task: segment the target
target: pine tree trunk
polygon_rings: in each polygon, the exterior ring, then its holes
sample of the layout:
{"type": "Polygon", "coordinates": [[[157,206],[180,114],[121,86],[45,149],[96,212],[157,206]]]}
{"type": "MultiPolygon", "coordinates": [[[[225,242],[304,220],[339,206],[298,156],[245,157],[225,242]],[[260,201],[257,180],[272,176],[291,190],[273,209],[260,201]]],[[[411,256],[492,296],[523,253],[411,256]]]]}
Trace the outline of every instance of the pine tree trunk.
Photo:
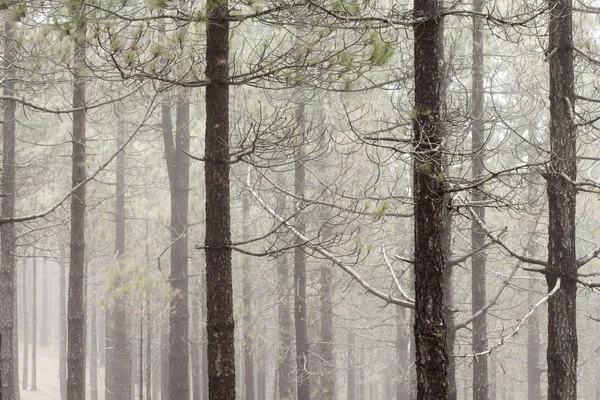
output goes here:
{"type": "MultiPolygon", "coordinates": [[[[13,223],[6,223],[0,226],[1,247],[0,252],[0,379],[1,385],[0,390],[3,400],[17,400],[19,392],[18,379],[15,381],[18,356],[18,350],[15,354],[16,324],[14,312],[16,303],[15,276],[15,228],[13,223]]],[[[15,119],[15,113],[16,105],[15,101],[4,100],[3,121],[2,170],[1,174],[2,194],[0,215],[5,219],[14,217],[16,194],[16,188],[15,119]]],[[[15,96],[15,80],[10,78],[14,77],[16,56],[15,45],[15,23],[10,12],[6,11],[4,29],[4,47],[3,66],[5,71],[3,95],[9,97],[15,96]]]]}
{"type": "MultiPolygon", "coordinates": [[[[31,327],[32,331],[32,365],[31,388],[32,391],[37,391],[37,265],[36,248],[33,249],[32,274],[32,323],[31,327]]],[[[66,385],[67,351],[66,330],[67,326],[66,321],[66,308],[63,303],[64,319],[65,324],[63,328],[64,332],[64,346],[62,350],[63,354],[63,360],[62,367],[64,371],[64,380],[61,380],[61,393],[64,394],[63,398],[66,398],[66,385]]],[[[62,299],[66,301],[66,297],[62,299]]],[[[65,289],[63,285],[63,290],[65,289]]]]}
{"type": "MultiPolygon", "coordinates": [[[[279,340],[278,356],[277,379],[279,398],[281,400],[292,400],[295,392],[293,383],[296,381],[294,374],[292,346],[293,336],[292,338],[293,329],[290,311],[291,307],[290,294],[290,277],[285,254],[276,257],[277,270],[278,306],[278,318],[279,340]]],[[[286,204],[285,195],[277,191],[276,196],[276,211],[278,215],[282,215],[285,209],[286,204]]],[[[281,179],[279,183],[283,183],[281,179]]]]}
{"type": "Polygon", "coordinates": [[[208,13],[206,56],[206,75],[210,82],[206,88],[206,126],[205,155],[206,231],[205,240],[206,252],[208,361],[209,400],[235,400],[235,361],[232,272],[231,263],[231,237],[229,172],[229,87],[227,81],[229,73],[229,35],[228,0],[216,2],[209,2],[208,13]]]}
{"type": "Polygon", "coordinates": [[[439,29],[438,0],[415,0],[414,16],[424,20],[414,26],[415,104],[415,114],[413,129],[415,138],[414,185],[414,199],[415,251],[414,261],[415,273],[415,334],[417,378],[417,400],[437,400],[447,398],[448,388],[448,357],[446,349],[446,327],[444,319],[444,282],[445,258],[443,244],[445,212],[442,155],[441,146],[442,136],[439,124],[440,94],[440,61],[438,53],[439,29]]]}
{"type": "MultiPolygon", "coordinates": [[[[66,312],[66,264],[66,257],[63,242],[60,245],[60,260],[59,264],[60,270],[59,295],[59,376],[61,400],[66,400],[66,347],[67,349],[66,340],[67,319],[66,312]]],[[[33,310],[32,315],[32,320],[35,319],[35,300],[32,303],[33,310]]],[[[35,346],[35,330],[33,330],[32,339],[32,346],[35,346]]],[[[34,271],[33,285],[35,285],[35,273],[34,271]]],[[[35,299],[35,286],[32,293],[35,299]]],[[[35,266],[35,257],[33,260],[35,266]]],[[[33,351],[32,353],[32,360],[33,358],[33,351]]]]}
{"type": "MultiPolygon", "coordinates": [[[[242,328],[243,342],[244,386],[245,400],[255,400],[254,381],[253,333],[252,320],[252,273],[251,269],[252,261],[246,258],[243,267],[243,286],[242,290],[243,304],[243,323],[242,328]]],[[[250,216],[249,194],[243,194],[242,219],[244,221],[243,230],[243,240],[250,240],[248,221],[250,216]]]]}
{"type": "Polygon", "coordinates": [[[86,113],[85,109],[86,101],[86,52],[87,48],[86,37],[86,24],[81,12],[85,7],[81,2],[76,11],[76,31],[74,51],[73,72],[73,107],[78,109],[73,114],[72,175],[72,187],[76,189],[72,192],[71,202],[70,263],[69,273],[67,355],[67,399],[72,400],[85,400],[86,363],[85,358],[85,313],[84,290],[85,260],[85,222],[86,194],[85,185],[78,187],[86,178],[86,113]]]}
{"type": "Polygon", "coordinates": [[[549,209],[547,285],[550,292],[561,278],[560,289],[548,300],[548,339],[547,354],[548,376],[548,400],[575,400],[577,396],[577,370],[578,348],[576,318],[577,273],[575,232],[576,190],[574,183],[577,175],[577,140],[574,122],[574,103],[575,99],[574,86],[572,16],[572,0],[549,0],[548,5],[550,15],[549,26],[548,57],[550,76],[550,160],[548,168],[547,183],[548,205],[549,209]]]}
{"type": "Polygon", "coordinates": [[[356,350],[355,341],[355,334],[349,329],[347,337],[348,346],[347,363],[347,400],[358,400],[356,394],[356,367],[357,365],[355,352],[356,350]]]}
{"type": "Polygon", "coordinates": [[[160,360],[161,374],[160,378],[161,384],[161,400],[165,400],[169,399],[169,329],[168,324],[163,324],[161,327],[161,332],[160,339],[161,347],[160,360]]]}
{"type": "Polygon", "coordinates": [[[199,283],[194,286],[193,296],[191,296],[192,328],[192,339],[190,343],[191,348],[190,355],[192,367],[192,386],[193,400],[201,400],[202,398],[201,388],[202,384],[201,377],[201,356],[200,352],[201,342],[201,337],[200,332],[202,324],[201,318],[200,303],[201,292],[199,283]]]}
{"type": "Polygon", "coordinates": [[[29,358],[28,350],[29,348],[29,336],[28,295],[27,287],[29,282],[27,276],[27,257],[24,257],[22,264],[22,301],[21,305],[22,309],[22,321],[23,343],[22,388],[22,390],[27,390],[28,386],[29,358]]]}
{"type": "Polygon", "coordinates": [[[42,287],[42,301],[41,314],[40,345],[46,348],[49,344],[49,328],[48,319],[49,311],[48,278],[48,265],[45,258],[43,258],[43,267],[41,271],[42,287]]]}
{"type": "MultiPolygon", "coordinates": [[[[310,383],[309,350],[310,352],[308,335],[307,318],[306,277],[306,255],[302,245],[302,240],[297,237],[294,252],[294,318],[296,342],[297,400],[310,400],[311,396],[310,383]]],[[[297,199],[303,199],[305,193],[306,181],[305,176],[306,172],[304,162],[304,151],[301,146],[303,141],[300,137],[295,163],[294,176],[294,193],[297,199]]],[[[296,214],[295,229],[304,234],[306,230],[306,221],[302,211],[303,201],[297,200],[295,208],[296,214]]],[[[305,128],[305,105],[301,103],[296,106],[295,116],[299,135],[303,136],[305,128]]]]}
{"type": "Polygon", "coordinates": [[[91,290],[87,292],[91,294],[88,297],[90,306],[89,307],[89,316],[88,320],[89,326],[89,366],[90,388],[90,400],[98,400],[98,354],[97,331],[97,323],[96,300],[94,291],[91,290]]]}

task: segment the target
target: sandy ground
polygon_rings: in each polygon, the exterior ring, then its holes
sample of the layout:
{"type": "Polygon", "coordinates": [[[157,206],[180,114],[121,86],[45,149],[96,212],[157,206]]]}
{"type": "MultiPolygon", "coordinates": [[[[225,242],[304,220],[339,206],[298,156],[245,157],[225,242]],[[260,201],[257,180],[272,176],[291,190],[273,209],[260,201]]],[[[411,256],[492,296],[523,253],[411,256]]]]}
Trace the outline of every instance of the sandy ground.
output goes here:
{"type": "MultiPolygon", "coordinates": [[[[29,363],[30,371],[29,370],[28,390],[21,390],[21,400],[60,400],[60,386],[58,373],[59,359],[57,349],[38,346],[37,351],[37,391],[31,391],[31,357],[29,363]]],[[[103,381],[103,376],[99,376],[98,389],[99,387],[99,400],[104,400],[103,381]]],[[[20,381],[20,386],[22,389],[22,360],[20,360],[21,364],[19,369],[20,381]]],[[[87,395],[89,399],[89,375],[86,380],[87,386],[87,395]]],[[[98,368],[99,375],[103,374],[103,368],[98,368]]],[[[19,355],[22,357],[22,347],[19,355]]],[[[30,351],[29,357],[32,356],[30,351]]]]}

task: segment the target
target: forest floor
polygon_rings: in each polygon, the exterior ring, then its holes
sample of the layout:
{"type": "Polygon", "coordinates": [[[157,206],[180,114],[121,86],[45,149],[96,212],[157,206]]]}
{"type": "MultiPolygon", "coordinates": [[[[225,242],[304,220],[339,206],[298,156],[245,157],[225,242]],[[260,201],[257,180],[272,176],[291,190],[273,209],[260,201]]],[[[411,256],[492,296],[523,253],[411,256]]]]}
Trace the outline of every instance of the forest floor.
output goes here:
{"type": "MultiPolygon", "coordinates": [[[[21,400],[60,400],[59,364],[58,349],[51,347],[46,347],[38,346],[37,351],[37,391],[31,391],[31,358],[29,364],[28,390],[22,390],[22,346],[21,346],[19,371],[21,392],[21,400]]],[[[98,389],[99,387],[98,400],[104,400],[104,390],[99,389],[104,387],[103,382],[103,376],[99,376],[98,389]]],[[[89,375],[86,379],[88,395],[89,397],[89,375]]],[[[98,374],[103,373],[103,368],[98,368],[98,374]]],[[[28,356],[31,357],[31,352],[28,356]]]]}

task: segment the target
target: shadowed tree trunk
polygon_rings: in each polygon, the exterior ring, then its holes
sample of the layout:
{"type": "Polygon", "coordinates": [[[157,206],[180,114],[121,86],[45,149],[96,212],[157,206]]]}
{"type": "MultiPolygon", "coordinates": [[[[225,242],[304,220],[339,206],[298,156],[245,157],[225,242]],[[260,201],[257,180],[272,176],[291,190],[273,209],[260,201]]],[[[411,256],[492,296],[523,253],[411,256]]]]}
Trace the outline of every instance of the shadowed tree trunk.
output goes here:
{"type": "Polygon", "coordinates": [[[415,270],[415,334],[417,378],[417,400],[437,400],[446,398],[448,390],[447,380],[448,356],[446,350],[446,326],[444,320],[444,280],[445,258],[443,244],[445,211],[444,196],[443,173],[441,145],[442,133],[439,124],[440,92],[440,59],[438,53],[439,27],[438,0],[415,0],[414,16],[424,20],[414,26],[415,114],[413,125],[415,140],[414,182],[415,270]]]}
{"type": "MultiPolygon", "coordinates": [[[[290,277],[285,254],[278,256],[276,260],[277,267],[278,307],[279,343],[278,356],[278,387],[280,400],[292,400],[294,393],[294,384],[295,380],[294,375],[292,345],[293,338],[292,333],[293,328],[290,311],[291,306],[290,297],[290,277]]],[[[283,215],[285,208],[285,195],[279,192],[276,195],[276,211],[279,215],[283,215]]],[[[281,179],[279,184],[283,184],[281,179]]]]}
{"type": "Polygon", "coordinates": [[[89,319],[88,317],[89,331],[89,367],[90,389],[90,400],[98,400],[98,354],[97,331],[97,314],[95,290],[90,290],[90,279],[93,274],[88,273],[87,279],[88,283],[89,319]]]}
{"type": "Polygon", "coordinates": [[[201,373],[201,356],[200,352],[201,344],[201,337],[200,332],[202,328],[201,311],[200,301],[201,295],[200,284],[196,283],[193,287],[193,294],[191,298],[192,326],[192,339],[190,343],[191,348],[190,352],[192,377],[192,384],[193,400],[202,400],[202,395],[201,388],[202,384],[201,373]]]}
{"type": "Polygon", "coordinates": [[[227,81],[229,73],[229,34],[228,1],[214,1],[210,0],[207,7],[206,72],[209,83],[206,88],[205,170],[206,216],[206,232],[205,237],[207,304],[208,364],[209,400],[235,400],[235,361],[232,272],[231,263],[231,240],[229,170],[229,87],[227,81]]]}
{"type": "Polygon", "coordinates": [[[188,341],[189,335],[188,326],[189,322],[188,307],[188,238],[189,158],[184,152],[189,152],[190,138],[190,105],[187,93],[182,93],[177,96],[176,103],[176,134],[174,139],[171,131],[163,131],[164,135],[165,153],[170,184],[171,200],[171,220],[170,224],[171,236],[171,271],[170,276],[171,290],[179,294],[171,298],[171,311],[169,315],[170,330],[169,349],[169,395],[171,399],[189,399],[190,395],[189,372],[189,350],[188,341]]]}
{"type": "Polygon", "coordinates": [[[72,169],[72,184],[73,190],[71,201],[70,264],[69,273],[67,355],[67,399],[72,400],[85,400],[86,361],[85,348],[85,313],[84,290],[85,260],[85,222],[86,194],[85,185],[76,187],[86,179],[86,79],[85,75],[86,67],[86,25],[83,13],[85,6],[81,3],[76,3],[71,11],[76,24],[74,40],[73,83],[73,107],[77,109],[73,114],[72,169]]]}
{"type": "MultiPolygon", "coordinates": [[[[482,25],[482,18],[474,15],[473,20],[472,84],[472,151],[473,155],[472,166],[472,174],[474,182],[481,179],[485,173],[484,160],[485,133],[484,120],[484,74],[483,53],[484,49],[482,25]]],[[[485,307],[487,302],[486,289],[486,258],[485,249],[473,254],[471,259],[472,269],[472,280],[471,284],[472,296],[472,312],[475,313],[485,307]]],[[[481,355],[474,358],[473,363],[473,400],[488,400],[489,394],[488,369],[488,355],[481,355]]],[[[474,354],[483,353],[487,348],[487,314],[485,312],[473,321],[472,342],[474,354]]],[[[471,228],[471,251],[475,252],[485,245],[486,234],[479,224],[474,218],[471,228]]],[[[485,199],[483,184],[473,190],[471,198],[474,203],[481,202],[485,199]]],[[[473,210],[481,220],[485,222],[485,207],[474,205],[473,210]]],[[[475,0],[473,8],[474,13],[481,13],[483,8],[483,0],[475,0]]]]}
{"type": "Polygon", "coordinates": [[[27,287],[29,282],[27,276],[27,257],[24,257],[22,264],[22,301],[21,306],[23,311],[22,314],[23,349],[22,382],[22,389],[27,391],[28,384],[29,356],[28,352],[29,344],[29,332],[28,301],[28,294],[27,287]]]}
{"type": "MultiPolygon", "coordinates": [[[[4,400],[16,400],[19,396],[19,382],[15,378],[17,371],[18,350],[15,353],[16,325],[14,312],[16,304],[15,271],[15,228],[13,223],[5,223],[0,228],[1,243],[0,258],[0,384],[0,391],[4,400]]],[[[2,173],[2,183],[1,214],[2,218],[14,218],[16,193],[15,118],[16,102],[9,100],[3,100],[3,120],[2,173]]],[[[15,24],[11,12],[5,11],[4,36],[4,53],[3,66],[5,73],[5,81],[3,89],[3,95],[9,97],[14,96],[15,88],[15,81],[14,77],[16,56],[15,45],[15,24]]]]}
{"type": "Polygon", "coordinates": [[[169,329],[167,323],[163,323],[161,327],[161,333],[160,340],[161,344],[160,365],[161,374],[160,378],[161,382],[161,400],[165,400],[169,399],[169,355],[169,329]]]}
{"type": "Polygon", "coordinates": [[[550,88],[550,160],[547,173],[547,187],[549,214],[548,268],[546,278],[549,292],[557,283],[557,279],[561,278],[560,289],[548,300],[548,339],[547,354],[548,376],[548,400],[573,400],[577,398],[577,367],[578,349],[576,319],[576,283],[577,275],[575,228],[576,194],[575,182],[577,173],[576,147],[577,141],[574,123],[574,107],[575,95],[574,90],[572,8],[571,0],[548,0],[548,6],[550,11],[548,53],[550,88]]]}
{"type": "MultiPolygon", "coordinates": [[[[294,316],[296,343],[297,400],[310,400],[311,392],[310,393],[309,343],[307,321],[306,274],[306,256],[301,239],[296,238],[296,244],[294,248],[294,316]]],[[[306,182],[305,175],[303,140],[299,138],[294,173],[294,193],[297,199],[304,198],[306,182]]],[[[302,138],[305,133],[305,106],[302,102],[296,106],[295,117],[298,130],[297,134],[302,138]]],[[[297,200],[295,208],[296,215],[295,228],[303,235],[306,231],[306,222],[302,211],[303,201],[297,200]]]]}

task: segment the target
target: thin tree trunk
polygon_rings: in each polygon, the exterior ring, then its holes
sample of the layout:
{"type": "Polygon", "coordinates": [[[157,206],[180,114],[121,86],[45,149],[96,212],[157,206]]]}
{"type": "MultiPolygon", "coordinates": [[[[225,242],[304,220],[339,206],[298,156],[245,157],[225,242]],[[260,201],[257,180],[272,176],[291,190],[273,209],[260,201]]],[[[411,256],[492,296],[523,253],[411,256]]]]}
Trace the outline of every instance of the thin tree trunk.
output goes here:
{"type": "Polygon", "coordinates": [[[257,390],[257,400],[267,400],[266,395],[267,391],[266,386],[266,365],[267,361],[266,356],[266,349],[263,341],[261,340],[258,344],[258,359],[256,363],[257,383],[256,382],[257,390]]]}
{"type": "Polygon", "coordinates": [[[201,378],[201,369],[200,365],[201,361],[200,356],[201,338],[200,334],[201,326],[200,297],[201,293],[199,283],[194,286],[194,291],[191,297],[192,327],[192,339],[190,344],[191,348],[190,354],[192,367],[192,386],[193,400],[202,400],[201,385],[202,385],[201,378]]]}
{"type": "MultiPolygon", "coordinates": [[[[306,277],[306,256],[301,239],[297,238],[294,250],[294,316],[296,343],[297,400],[310,400],[311,396],[310,385],[309,350],[310,352],[308,335],[307,318],[306,277]]],[[[302,199],[304,196],[306,184],[304,158],[305,154],[302,145],[303,140],[299,139],[294,172],[294,193],[297,199],[302,199]]],[[[299,134],[302,138],[305,134],[305,106],[302,102],[296,106],[295,116],[299,134]]],[[[296,203],[296,217],[295,228],[301,233],[306,233],[306,221],[302,211],[303,202],[299,200],[296,203]]]]}
{"type": "MultiPolygon", "coordinates": [[[[145,372],[146,386],[146,400],[150,400],[154,397],[153,388],[153,377],[152,373],[153,359],[152,347],[153,337],[153,331],[152,327],[153,321],[150,310],[150,306],[149,305],[150,301],[148,298],[148,303],[146,307],[146,368],[145,372]]],[[[150,259],[147,257],[145,258],[148,260],[150,259]]]]}
{"type": "MultiPolygon", "coordinates": [[[[0,228],[1,245],[0,256],[0,379],[1,385],[0,390],[3,400],[17,400],[19,392],[18,378],[15,382],[16,367],[18,358],[18,350],[15,354],[16,324],[14,313],[16,301],[15,278],[15,228],[13,223],[5,223],[0,228]]],[[[2,218],[14,218],[16,194],[16,188],[15,119],[16,102],[4,99],[2,163],[2,185],[1,214],[2,218]]],[[[15,96],[15,81],[14,77],[16,56],[15,45],[15,23],[10,12],[6,10],[4,29],[4,49],[3,65],[5,73],[3,95],[9,97],[15,96]]]]}
{"type": "Polygon", "coordinates": [[[29,358],[28,350],[29,346],[29,332],[28,301],[28,294],[27,287],[29,282],[27,276],[27,257],[24,257],[22,264],[22,305],[21,303],[22,311],[22,321],[23,343],[22,388],[22,390],[27,390],[28,386],[29,358]]]}
{"type": "Polygon", "coordinates": [[[206,56],[206,73],[209,83],[206,88],[205,170],[206,216],[206,233],[205,237],[206,255],[208,356],[209,400],[235,400],[235,361],[232,272],[231,265],[231,237],[229,171],[229,87],[227,81],[229,73],[229,33],[228,0],[208,4],[208,13],[206,56]]]}
{"type": "MultiPolygon", "coordinates": [[[[497,400],[497,378],[496,361],[491,358],[490,357],[489,364],[489,389],[490,387],[489,396],[489,400],[497,400]]],[[[527,400],[530,400],[529,396],[527,400]]]]}
{"type": "MultiPolygon", "coordinates": [[[[292,343],[293,339],[292,334],[293,329],[290,311],[291,306],[290,295],[290,277],[285,254],[278,256],[276,260],[277,267],[278,307],[279,343],[278,356],[277,379],[279,395],[279,400],[292,400],[295,392],[293,383],[295,382],[292,351],[292,343]]],[[[279,192],[276,195],[276,211],[278,215],[282,215],[285,209],[285,195],[279,192]]]]}
{"type": "Polygon", "coordinates": [[[444,284],[445,256],[443,245],[445,212],[443,174],[441,143],[442,133],[439,124],[440,96],[440,60],[438,52],[439,30],[438,0],[415,0],[414,17],[424,20],[414,26],[415,106],[415,115],[413,126],[415,141],[414,181],[415,269],[415,332],[417,379],[417,400],[437,400],[447,398],[448,388],[448,357],[446,349],[446,327],[444,319],[444,284]]]}
{"type": "MultiPolygon", "coordinates": [[[[243,286],[242,290],[243,304],[243,323],[242,327],[243,343],[244,386],[245,400],[255,400],[254,383],[254,368],[253,345],[252,322],[252,273],[251,269],[252,263],[247,257],[243,267],[243,286]]],[[[250,209],[249,194],[243,194],[242,214],[243,226],[243,240],[250,240],[249,227],[250,209]]]]}
{"type": "MultiPolygon", "coordinates": [[[[320,268],[320,301],[321,305],[320,326],[320,345],[319,353],[322,366],[322,377],[320,381],[319,396],[319,400],[332,400],[336,399],[336,363],[334,355],[334,339],[333,312],[333,272],[330,265],[324,264],[320,268]]],[[[332,233],[330,225],[322,227],[322,242],[331,241],[332,233]]],[[[327,224],[327,217],[324,212],[321,219],[324,224],[327,224]]]]}
{"type": "Polygon", "coordinates": [[[347,336],[348,345],[347,364],[348,362],[347,372],[347,400],[357,400],[356,393],[356,357],[355,352],[356,348],[355,343],[355,334],[350,329],[347,336]]]}
{"type": "Polygon", "coordinates": [[[547,286],[550,292],[561,277],[560,288],[548,301],[548,339],[547,354],[548,376],[548,400],[573,400],[577,398],[577,370],[578,348],[576,320],[577,270],[575,233],[576,189],[574,184],[577,174],[577,140],[574,122],[574,104],[575,100],[574,85],[572,15],[572,0],[548,0],[548,6],[550,14],[549,27],[548,55],[550,83],[550,159],[547,176],[548,208],[549,206],[547,286]]]}
{"type": "MultiPolygon", "coordinates": [[[[484,162],[485,131],[484,122],[484,74],[483,67],[484,49],[482,25],[482,18],[474,14],[473,19],[472,85],[472,151],[473,155],[472,166],[472,174],[474,182],[481,179],[485,173],[484,162]]],[[[477,251],[485,245],[486,234],[477,221],[473,219],[471,230],[471,251],[475,253],[471,256],[472,272],[472,312],[475,313],[485,307],[487,302],[486,287],[486,257],[485,250],[477,251]]],[[[488,400],[489,396],[488,367],[488,355],[481,355],[473,359],[473,400],[488,400]]],[[[483,353],[487,348],[487,314],[484,313],[473,321],[473,344],[472,349],[475,354],[483,353]]],[[[473,190],[471,198],[474,203],[485,200],[485,189],[481,186],[473,190]]],[[[478,216],[481,221],[485,221],[485,208],[481,206],[474,206],[473,210],[478,216]]],[[[483,0],[475,0],[473,10],[475,14],[481,13],[483,8],[483,0]]]]}
{"type": "MultiPolygon", "coordinates": [[[[114,327],[109,330],[112,335],[113,352],[111,356],[113,360],[112,367],[106,372],[112,374],[110,381],[113,385],[111,390],[113,400],[131,400],[133,394],[132,379],[133,364],[132,345],[130,341],[130,329],[131,322],[128,316],[126,306],[121,299],[115,297],[113,309],[110,315],[114,327]]],[[[125,202],[126,180],[126,163],[125,154],[122,150],[117,156],[116,177],[115,227],[115,255],[120,268],[125,268],[126,242],[126,206],[125,202]]],[[[126,137],[126,129],[123,119],[118,119],[117,148],[122,147],[126,137]]],[[[120,276],[115,286],[123,284],[120,276]]]]}
{"type": "MultiPolygon", "coordinates": [[[[37,265],[36,248],[33,249],[32,274],[32,323],[31,327],[32,331],[32,362],[31,391],[37,391],[37,265]]],[[[62,367],[64,371],[64,379],[61,383],[61,392],[65,395],[62,397],[66,398],[66,369],[67,365],[66,360],[66,353],[67,349],[66,342],[66,334],[64,335],[63,360],[62,367]]],[[[66,332],[66,308],[63,304],[65,315],[65,324],[63,328],[66,332]]],[[[63,300],[67,300],[64,297],[63,300]]]]}
{"type": "Polygon", "coordinates": [[[86,80],[85,76],[86,66],[86,22],[82,12],[85,8],[84,4],[80,3],[74,16],[76,24],[74,42],[73,81],[73,107],[78,109],[73,112],[72,175],[72,185],[74,189],[71,200],[70,263],[69,274],[67,354],[67,399],[72,400],[85,400],[86,363],[85,358],[85,312],[84,289],[85,261],[85,222],[86,194],[85,185],[76,187],[85,180],[87,171],[86,164],[86,80]]]}
{"type": "Polygon", "coordinates": [[[88,287],[89,315],[88,321],[89,325],[89,361],[90,393],[90,400],[98,400],[98,352],[97,329],[97,314],[95,292],[94,290],[89,290],[90,286],[88,280],[88,287]]]}
{"type": "Polygon", "coordinates": [[[202,400],[208,400],[208,370],[207,331],[205,326],[205,322],[207,317],[206,296],[206,274],[201,274],[200,279],[200,308],[202,325],[200,330],[201,358],[200,370],[201,382],[202,400]]]}
{"type": "Polygon", "coordinates": [[[169,398],[169,335],[169,331],[168,324],[164,323],[161,327],[161,335],[160,339],[161,345],[160,364],[161,370],[161,374],[160,378],[161,382],[161,400],[168,400],[169,398]]]}
{"type": "Polygon", "coordinates": [[[43,258],[42,268],[41,272],[42,286],[42,301],[41,314],[40,345],[46,348],[49,344],[49,330],[48,317],[50,310],[49,311],[48,278],[48,265],[45,258],[43,258]]]}
{"type": "MultiPolygon", "coordinates": [[[[173,141],[172,130],[164,130],[163,135],[171,195],[171,220],[170,224],[171,236],[171,271],[170,276],[171,290],[179,294],[171,298],[169,318],[170,322],[169,379],[169,395],[171,399],[188,399],[190,395],[189,375],[188,316],[188,211],[189,185],[189,157],[184,153],[189,151],[190,136],[189,123],[190,106],[187,92],[177,96],[176,109],[176,137],[173,141]]],[[[167,124],[162,127],[167,128],[167,124]]]]}
{"type": "Polygon", "coordinates": [[[365,354],[363,344],[360,345],[358,368],[359,368],[358,373],[359,371],[358,382],[358,400],[365,400],[365,386],[366,382],[365,371],[365,354]]]}
{"type": "MultiPolygon", "coordinates": [[[[59,264],[60,270],[59,295],[59,373],[61,400],[66,400],[66,348],[67,350],[66,341],[67,341],[66,334],[67,325],[66,306],[66,258],[64,244],[61,242],[60,249],[60,260],[59,264]]],[[[35,300],[33,303],[32,322],[35,317],[36,310],[35,307],[35,300]]],[[[33,330],[32,339],[32,345],[35,346],[35,330],[33,330]]],[[[35,285],[35,273],[34,271],[33,285],[35,285]]],[[[35,299],[35,286],[32,293],[35,299]]],[[[35,257],[33,260],[35,266],[35,257]]]]}

